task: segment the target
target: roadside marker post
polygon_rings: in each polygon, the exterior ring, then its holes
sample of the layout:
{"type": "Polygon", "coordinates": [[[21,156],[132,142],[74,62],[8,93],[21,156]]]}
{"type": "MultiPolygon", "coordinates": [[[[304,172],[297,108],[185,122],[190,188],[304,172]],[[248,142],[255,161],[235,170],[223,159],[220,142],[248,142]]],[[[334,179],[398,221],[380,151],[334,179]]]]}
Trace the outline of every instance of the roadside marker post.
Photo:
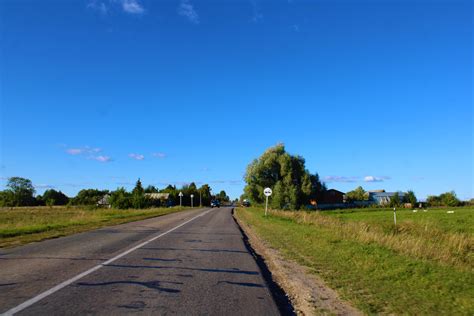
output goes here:
{"type": "Polygon", "coordinates": [[[189,195],[191,196],[191,208],[193,208],[193,201],[194,195],[193,194],[189,195]]]}
{"type": "Polygon", "coordinates": [[[267,216],[268,208],[268,200],[269,196],[273,195],[272,194],[272,192],[271,188],[265,188],[264,190],[264,194],[266,197],[265,215],[266,216],[267,216]]]}
{"type": "Polygon", "coordinates": [[[393,210],[394,214],[394,224],[396,227],[396,209],[394,206],[393,210]]]}
{"type": "Polygon", "coordinates": [[[182,201],[183,193],[181,192],[179,192],[180,202],[180,207],[182,207],[182,201]]]}

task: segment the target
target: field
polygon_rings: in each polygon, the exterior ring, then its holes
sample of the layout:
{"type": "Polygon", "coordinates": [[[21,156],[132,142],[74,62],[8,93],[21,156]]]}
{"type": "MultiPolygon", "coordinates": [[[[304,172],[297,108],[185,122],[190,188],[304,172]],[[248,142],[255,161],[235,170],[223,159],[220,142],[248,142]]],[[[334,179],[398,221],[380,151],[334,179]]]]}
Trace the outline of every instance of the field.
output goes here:
{"type": "Polygon", "coordinates": [[[413,212],[409,210],[397,210],[397,227],[393,222],[393,211],[376,209],[311,212],[271,211],[267,219],[263,215],[263,210],[258,208],[238,208],[235,215],[247,223],[258,235],[273,247],[279,250],[285,257],[309,268],[310,272],[318,275],[343,297],[367,314],[419,314],[474,315],[474,235],[474,208],[441,209],[413,212]]]}
{"type": "Polygon", "coordinates": [[[72,234],[111,225],[119,224],[167,214],[183,210],[183,208],[176,207],[172,208],[158,208],[135,210],[100,209],[77,207],[19,207],[15,208],[0,208],[0,247],[16,246],[30,242],[72,234]]]}

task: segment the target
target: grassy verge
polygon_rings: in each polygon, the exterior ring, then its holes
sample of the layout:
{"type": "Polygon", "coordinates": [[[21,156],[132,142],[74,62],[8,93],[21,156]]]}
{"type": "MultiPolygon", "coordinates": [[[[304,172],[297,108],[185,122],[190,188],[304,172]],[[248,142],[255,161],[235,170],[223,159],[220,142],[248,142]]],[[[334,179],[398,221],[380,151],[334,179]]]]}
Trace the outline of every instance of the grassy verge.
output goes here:
{"type": "Polygon", "coordinates": [[[405,210],[398,212],[397,227],[393,226],[393,212],[381,210],[356,211],[352,210],[325,212],[294,212],[272,211],[267,219],[260,208],[239,208],[236,212],[237,216],[248,224],[258,235],[283,254],[287,259],[291,259],[309,268],[311,272],[317,274],[346,299],[368,314],[428,314],[470,315],[474,314],[474,287],[473,258],[474,240],[472,232],[474,208],[455,209],[455,214],[447,214],[445,209],[418,213],[405,210]]]}
{"type": "Polygon", "coordinates": [[[0,209],[0,247],[4,247],[15,246],[45,239],[58,237],[86,231],[106,226],[114,225],[159,216],[184,210],[184,208],[175,207],[173,208],[157,208],[137,210],[97,209],[90,209],[78,207],[22,207],[20,208],[6,208],[0,209]]]}

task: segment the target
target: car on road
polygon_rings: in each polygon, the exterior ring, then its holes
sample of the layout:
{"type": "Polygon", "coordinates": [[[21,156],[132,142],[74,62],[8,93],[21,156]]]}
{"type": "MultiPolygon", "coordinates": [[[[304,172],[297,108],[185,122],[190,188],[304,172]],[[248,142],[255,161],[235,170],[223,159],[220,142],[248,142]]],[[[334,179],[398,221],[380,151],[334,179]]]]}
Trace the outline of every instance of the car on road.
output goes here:
{"type": "Polygon", "coordinates": [[[244,199],[242,203],[242,206],[246,207],[250,207],[250,201],[246,199],[244,199]]]}
{"type": "Polygon", "coordinates": [[[220,202],[217,200],[212,200],[211,203],[211,208],[218,207],[219,209],[220,205],[220,202]]]}

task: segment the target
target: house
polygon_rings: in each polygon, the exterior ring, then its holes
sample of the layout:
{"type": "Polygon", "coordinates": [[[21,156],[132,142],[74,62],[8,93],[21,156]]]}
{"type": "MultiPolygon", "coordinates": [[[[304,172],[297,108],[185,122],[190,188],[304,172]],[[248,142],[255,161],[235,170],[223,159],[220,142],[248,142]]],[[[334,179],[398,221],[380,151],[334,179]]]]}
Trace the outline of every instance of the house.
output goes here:
{"type": "Polygon", "coordinates": [[[108,194],[106,194],[97,202],[97,206],[100,207],[104,207],[111,208],[110,201],[110,195],[108,194]]]}
{"type": "Polygon", "coordinates": [[[321,197],[316,200],[312,199],[307,207],[314,209],[331,209],[344,208],[346,207],[345,200],[345,193],[334,189],[330,189],[322,193],[321,197]]]}
{"type": "Polygon", "coordinates": [[[345,193],[342,192],[334,189],[329,189],[323,193],[322,197],[319,202],[321,204],[339,204],[344,203],[345,199],[345,193]]]}
{"type": "Polygon", "coordinates": [[[385,192],[385,190],[377,190],[373,191],[369,191],[369,201],[376,204],[381,205],[389,205],[392,197],[397,193],[400,199],[400,202],[403,201],[405,194],[404,192],[389,192],[385,192]]]}

